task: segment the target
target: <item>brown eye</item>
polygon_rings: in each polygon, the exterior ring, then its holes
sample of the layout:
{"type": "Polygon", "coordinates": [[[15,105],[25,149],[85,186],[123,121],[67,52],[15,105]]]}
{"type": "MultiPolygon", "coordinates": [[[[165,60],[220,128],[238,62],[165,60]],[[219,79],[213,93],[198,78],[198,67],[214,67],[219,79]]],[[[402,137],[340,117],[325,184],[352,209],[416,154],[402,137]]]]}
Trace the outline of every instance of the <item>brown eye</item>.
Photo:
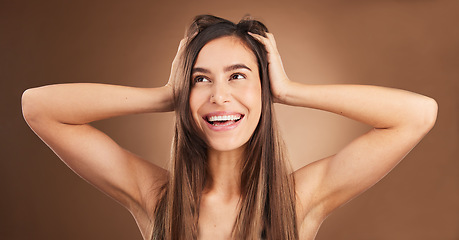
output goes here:
{"type": "Polygon", "coordinates": [[[209,82],[211,81],[204,76],[198,76],[194,78],[194,83],[205,82],[209,82]]]}
{"type": "Polygon", "coordinates": [[[246,77],[246,76],[242,74],[237,73],[232,75],[231,76],[231,80],[241,79],[245,79],[246,77]]]}

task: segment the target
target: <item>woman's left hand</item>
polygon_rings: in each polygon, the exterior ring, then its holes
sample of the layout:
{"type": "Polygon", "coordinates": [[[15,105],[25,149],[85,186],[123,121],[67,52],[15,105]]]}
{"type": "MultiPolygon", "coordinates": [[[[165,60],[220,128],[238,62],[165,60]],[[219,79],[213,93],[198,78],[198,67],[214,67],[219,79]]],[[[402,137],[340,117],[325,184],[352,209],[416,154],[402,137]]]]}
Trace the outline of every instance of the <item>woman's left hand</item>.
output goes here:
{"type": "Polygon", "coordinates": [[[274,101],[277,102],[282,103],[285,97],[287,92],[287,88],[290,81],[284,70],[281,58],[277,48],[276,43],[274,37],[272,33],[266,33],[267,37],[264,37],[260,35],[248,32],[249,34],[262,43],[263,43],[267,51],[269,75],[271,87],[271,92],[274,98],[274,101]]]}

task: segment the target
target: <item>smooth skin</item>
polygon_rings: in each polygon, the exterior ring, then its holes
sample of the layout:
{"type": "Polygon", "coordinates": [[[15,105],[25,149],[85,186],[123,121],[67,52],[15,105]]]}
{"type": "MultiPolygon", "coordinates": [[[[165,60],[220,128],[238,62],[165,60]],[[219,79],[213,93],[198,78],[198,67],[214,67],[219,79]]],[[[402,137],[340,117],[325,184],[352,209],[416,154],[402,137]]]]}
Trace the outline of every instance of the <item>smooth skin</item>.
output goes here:
{"type": "MultiPolygon", "coordinates": [[[[341,85],[309,85],[291,81],[284,72],[273,35],[268,33],[267,37],[252,35],[267,46],[270,76],[273,95],[277,103],[318,109],[336,113],[372,126],[372,130],[354,140],[336,154],[304,166],[293,173],[296,182],[298,223],[300,227],[300,239],[314,239],[322,221],[334,210],[378,182],[385,175],[413,148],[434,125],[437,113],[437,104],[433,99],[407,91],[371,86],[341,85]]],[[[182,40],[176,57],[173,62],[169,82],[163,87],[149,89],[86,83],[52,85],[25,90],[22,99],[23,114],[30,127],[73,171],[126,207],[133,215],[145,240],[151,240],[153,210],[158,199],[155,189],[167,180],[168,172],[124,149],[103,133],[89,125],[90,122],[117,116],[132,114],[174,111],[172,91],[178,58],[182,53],[185,40],[182,40]]],[[[205,189],[200,211],[200,239],[227,239],[236,213],[239,191],[238,172],[234,172],[244,144],[235,144],[233,149],[219,149],[217,140],[209,155],[210,165],[214,183],[205,189]]],[[[202,93],[208,98],[199,99],[195,109],[190,99],[190,106],[197,113],[210,106],[217,108],[229,103],[238,111],[247,111],[256,105],[256,101],[248,103],[240,99],[241,93],[230,87],[228,76],[242,72],[238,69],[226,73],[220,65],[211,66],[204,63],[199,67],[207,68],[211,73],[211,87],[202,93]]],[[[244,45],[235,43],[230,36],[211,41],[222,49],[245,49],[247,57],[252,53],[244,45]]],[[[238,60],[250,65],[250,58],[238,60]]],[[[194,86],[191,92],[199,90],[194,86]]],[[[200,57],[213,57],[200,54],[200,57]]],[[[210,142],[215,138],[210,138],[206,140],[210,142]]]]}
{"type": "Polygon", "coordinates": [[[207,160],[213,182],[205,187],[202,195],[198,227],[200,239],[230,239],[233,225],[236,219],[238,211],[238,202],[240,198],[240,181],[241,171],[240,160],[243,156],[245,146],[257,127],[261,114],[261,85],[256,56],[236,37],[223,37],[207,43],[202,49],[197,57],[192,76],[194,82],[190,95],[190,109],[199,129],[209,148],[207,160]],[[241,114],[245,116],[237,123],[237,128],[221,131],[213,129],[203,118],[209,114],[222,113],[226,115],[241,114]]]}

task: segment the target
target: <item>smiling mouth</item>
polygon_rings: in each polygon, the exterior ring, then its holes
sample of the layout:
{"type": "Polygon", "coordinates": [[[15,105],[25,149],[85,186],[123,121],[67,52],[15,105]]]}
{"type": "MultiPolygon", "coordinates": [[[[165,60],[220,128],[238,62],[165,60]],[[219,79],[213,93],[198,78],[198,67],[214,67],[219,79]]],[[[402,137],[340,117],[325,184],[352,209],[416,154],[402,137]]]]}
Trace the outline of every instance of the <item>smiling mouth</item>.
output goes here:
{"type": "Polygon", "coordinates": [[[244,116],[243,114],[234,114],[230,115],[224,115],[206,116],[204,119],[209,123],[214,126],[219,126],[223,127],[224,126],[228,126],[233,124],[241,120],[244,116]]]}

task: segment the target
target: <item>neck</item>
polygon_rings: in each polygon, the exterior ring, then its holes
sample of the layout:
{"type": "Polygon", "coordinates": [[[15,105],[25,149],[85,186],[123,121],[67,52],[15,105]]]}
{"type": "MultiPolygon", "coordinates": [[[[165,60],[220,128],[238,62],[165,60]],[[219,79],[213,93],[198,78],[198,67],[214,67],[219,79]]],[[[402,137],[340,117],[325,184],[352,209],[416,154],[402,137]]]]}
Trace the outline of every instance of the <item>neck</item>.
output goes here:
{"type": "Polygon", "coordinates": [[[244,148],[243,147],[230,151],[218,151],[214,149],[208,149],[208,162],[209,172],[211,179],[206,185],[205,192],[206,193],[216,194],[225,196],[229,198],[240,195],[240,187],[241,165],[242,159],[244,155],[244,148]]]}

